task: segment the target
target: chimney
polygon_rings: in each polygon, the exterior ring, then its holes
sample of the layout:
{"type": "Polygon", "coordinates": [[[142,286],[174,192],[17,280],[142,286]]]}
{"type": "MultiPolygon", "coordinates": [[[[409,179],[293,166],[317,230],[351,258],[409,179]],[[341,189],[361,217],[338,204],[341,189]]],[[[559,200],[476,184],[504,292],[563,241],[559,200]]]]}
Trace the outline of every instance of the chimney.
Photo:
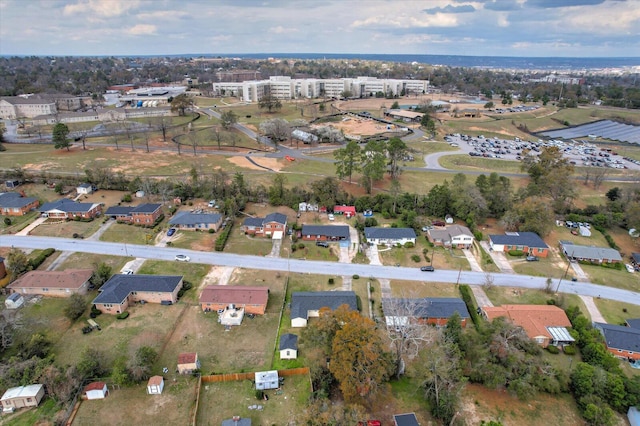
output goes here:
{"type": "Polygon", "coordinates": [[[238,424],[241,418],[240,416],[234,416],[233,415],[232,420],[235,424],[238,424]]]}

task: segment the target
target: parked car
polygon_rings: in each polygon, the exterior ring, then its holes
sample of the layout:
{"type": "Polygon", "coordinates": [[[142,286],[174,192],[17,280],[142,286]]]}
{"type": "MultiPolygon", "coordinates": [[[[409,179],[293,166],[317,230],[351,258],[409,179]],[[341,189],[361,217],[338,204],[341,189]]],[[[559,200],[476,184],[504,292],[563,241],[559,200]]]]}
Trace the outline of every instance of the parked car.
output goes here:
{"type": "Polygon", "coordinates": [[[328,214],[328,220],[330,221],[334,221],[335,218],[333,214],[328,214]]]}
{"type": "Polygon", "coordinates": [[[327,248],[329,247],[329,244],[326,242],[321,241],[317,241],[316,244],[316,246],[327,248]]]}
{"type": "Polygon", "coordinates": [[[426,272],[434,272],[435,270],[433,266],[422,266],[420,269],[421,271],[426,272]]]}
{"type": "Polygon", "coordinates": [[[634,267],[633,266],[629,264],[625,264],[625,266],[628,272],[630,273],[634,273],[635,271],[634,267]]]}
{"type": "Polygon", "coordinates": [[[129,275],[134,274],[134,271],[130,269],[124,269],[123,271],[122,269],[122,274],[129,275]]]}
{"type": "Polygon", "coordinates": [[[536,256],[527,256],[526,259],[528,261],[539,261],[539,258],[536,256]]]}
{"type": "Polygon", "coordinates": [[[171,237],[172,236],[175,234],[176,230],[175,228],[170,228],[167,232],[167,236],[171,237]]]}
{"type": "Polygon", "coordinates": [[[188,262],[190,261],[190,257],[186,255],[180,254],[178,255],[176,255],[175,258],[176,261],[188,262]]]}

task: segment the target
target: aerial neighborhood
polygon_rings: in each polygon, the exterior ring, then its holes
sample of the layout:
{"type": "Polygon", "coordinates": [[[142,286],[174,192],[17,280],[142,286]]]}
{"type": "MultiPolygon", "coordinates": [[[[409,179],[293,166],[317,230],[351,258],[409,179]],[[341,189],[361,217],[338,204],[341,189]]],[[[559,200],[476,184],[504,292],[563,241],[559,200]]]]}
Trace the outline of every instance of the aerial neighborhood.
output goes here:
{"type": "Polygon", "coordinates": [[[486,69],[360,58],[247,58],[205,55],[197,57],[0,57],[2,139],[0,143],[0,419],[1,425],[176,424],[242,426],[259,425],[536,425],[541,424],[640,425],[640,120],[637,83],[626,67],[612,74],[600,72],[486,69]],[[29,86],[18,77],[26,73],[34,77],[29,86]]]}

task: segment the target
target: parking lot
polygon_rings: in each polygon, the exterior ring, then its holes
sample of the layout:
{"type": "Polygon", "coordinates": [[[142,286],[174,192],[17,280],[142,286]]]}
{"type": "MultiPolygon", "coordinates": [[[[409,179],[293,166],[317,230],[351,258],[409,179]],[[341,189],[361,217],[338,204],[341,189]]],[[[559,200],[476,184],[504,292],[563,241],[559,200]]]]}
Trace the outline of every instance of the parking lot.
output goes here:
{"type": "Polygon", "coordinates": [[[568,161],[575,166],[594,167],[603,167],[621,169],[640,170],[640,161],[622,156],[610,148],[599,148],[594,144],[586,140],[573,140],[569,141],[553,140],[546,141],[539,139],[535,141],[522,140],[518,138],[511,139],[486,138],[482,135],[448,134],[445,139],[451,146],[458,147],[464,152],[471,156],[519,161],[526,155],[538,156],[544,147],[557,147],[568,161]]]}

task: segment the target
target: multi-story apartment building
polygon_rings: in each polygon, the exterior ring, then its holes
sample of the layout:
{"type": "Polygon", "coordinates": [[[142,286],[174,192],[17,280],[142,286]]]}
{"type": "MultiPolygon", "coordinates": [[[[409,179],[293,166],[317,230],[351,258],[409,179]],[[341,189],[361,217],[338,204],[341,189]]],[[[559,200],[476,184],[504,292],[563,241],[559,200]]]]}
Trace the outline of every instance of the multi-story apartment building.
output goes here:
{"type": "Polygon", "coordinates": [[[83,102],[82,98],[70,95],[60,94],[34,94],[26,95],[4,97],[0,99],[0,118],[8,119],[27,118],[32,118],[37,116],[55,114],[61,111],[76,111],[83,107],[83,102]]]}

